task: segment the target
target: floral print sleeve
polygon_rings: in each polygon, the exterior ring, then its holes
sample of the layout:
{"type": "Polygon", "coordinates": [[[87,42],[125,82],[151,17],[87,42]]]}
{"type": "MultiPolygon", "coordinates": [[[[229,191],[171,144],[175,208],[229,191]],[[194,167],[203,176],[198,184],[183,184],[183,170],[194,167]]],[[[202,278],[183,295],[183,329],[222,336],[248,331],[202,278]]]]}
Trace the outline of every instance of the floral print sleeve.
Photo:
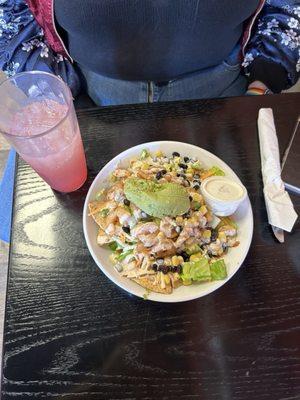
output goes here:
{"type": "Polygon", "coordinates": [[[253,29],[253,34],[246,48],[246,52],[243,63],[243,67],[249,68],[256,58],[262,58],[280,65],[285,69],[287,73],[289,87],[298,81],[300,73],[300,0],[266,0],[265,4],[253,29]]]}
{"type": "Polygon", "coordinates": [[[47,44],[45,40],[42,28],[38,25],[24,0],[0,0],[0,67],[9,77],[18,72],[34,70],[40,70],[53,73],[61,77],[68,85],[71,89],[74,96],[78,93],[80,85],[78,76],[72,64],[62,56],[53,52],[53,51],[47,44]]]}

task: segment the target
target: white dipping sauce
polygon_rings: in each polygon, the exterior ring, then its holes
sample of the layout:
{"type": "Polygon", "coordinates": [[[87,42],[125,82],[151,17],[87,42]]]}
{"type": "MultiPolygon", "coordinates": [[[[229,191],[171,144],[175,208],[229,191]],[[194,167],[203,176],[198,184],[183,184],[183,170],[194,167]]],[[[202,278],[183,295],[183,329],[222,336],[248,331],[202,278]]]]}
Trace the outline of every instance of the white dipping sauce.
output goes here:
{"type": "Polygon", "coordinates": [[[229,178],[222,176],[213,176],[204,180],[201,185],[201,191],[204,198],[206,202],[209,206],[215,215],[220,216],[225,216],[232,215],[236,210],[239,205],[244,199],[247,195],[247,192],[244,186],[233,180],[229,178]]]}
{"type": "Polygon", "coordinates": [[[243,190],[240,185],[239,185],[232,181],[226,180],[226,181],[219,179],[216,178],[207,183],[205,187],[206,191],[212,196],[217,199],[227,201],[240,199],[243,195],[243,190]]]}

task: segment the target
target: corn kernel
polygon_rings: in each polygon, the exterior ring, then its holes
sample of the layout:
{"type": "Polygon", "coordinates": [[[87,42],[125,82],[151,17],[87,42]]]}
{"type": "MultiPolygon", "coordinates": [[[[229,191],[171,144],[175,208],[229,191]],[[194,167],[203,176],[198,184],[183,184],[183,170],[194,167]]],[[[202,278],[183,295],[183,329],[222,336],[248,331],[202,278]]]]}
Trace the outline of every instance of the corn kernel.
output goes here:
{"type": "Polygon", "coordinates": [[[184,261],[182,257],[180,256],[176,256],[176,255],[172,257],[172,265],[174,266],[178,266],[184,261]]]}
{"type": "Polygon", "coordinates": [[[202,205],[199,210],[203,216],[204,215],[208,212],[206,211],[208,211],[205,205],[202,205]]]}
{"type": "Polygon", "coordinates": [[[146,170],[149,169],[149,164],[147,163],[143,163],[143,165],[141,167],[142,170],[146,170]]]}
{"type": "Polygon", "coordinates": [[[194,174],[194,170],[191,168],[187,168],[186,173],[186,174],[190,174],[193,175],[194,174]]]}
{"type": "Polygon", "coordinates": [[[180,224],[183,223],[183,217],[182,216],[178,216],[177,218],[176,216],[176,222],[180,224]]]}
{"type": "Polygon", "coordinates": [[[175,254],[173,257],[172,255],[172,259],[171,262],[172,260],[172,265],[175,266],[180,265],[176,263],[178,262],[177,257],[175,254]]]}
{"type": "Polygon", "coordinates": [[[156,151],[155,154],[156,157],[163,157],[163,152],[161,151],[156,151]]]}
{"type": "Polygon", "coordinates": [[[202,195],[198,193],[192,193],[192,196],[194,201],[198,201],[198,202],[202,203],[203,199],[202,195]]]}
{"type": "Polygon", "coordinates": [[[209,239],[211,236],[211,231],[209,230],[204,230],[203,234],[202,235],[203,238],[205,239],[209,239]]]}
{"type": "Polygon", "coordinates": [[[190,256],[190,261],[198,261],[202,256],[202,255],[199,251],[199,253],[194,254],[190,256]]]}
{"type": "Polygon", "coordinates": [[[164,260],[164,264],[167,266],[171,266],[172,265],[172,261],[171,258],[167,257],[169,258],[165,258],[164,260]]]}
{"type": "Polygon", "coordinates": [[[219,232],[218,237],[220,241],[224,243],[225,241],[226,243],[226,234],[223,232],[219,232]]]}
{"type": "Polygon", "coordinates": [[[165,282],[167,285],[170,284],[170,279],[169,275],[165,274],[167,275],[164,275],[164,278],[165,282]]]}

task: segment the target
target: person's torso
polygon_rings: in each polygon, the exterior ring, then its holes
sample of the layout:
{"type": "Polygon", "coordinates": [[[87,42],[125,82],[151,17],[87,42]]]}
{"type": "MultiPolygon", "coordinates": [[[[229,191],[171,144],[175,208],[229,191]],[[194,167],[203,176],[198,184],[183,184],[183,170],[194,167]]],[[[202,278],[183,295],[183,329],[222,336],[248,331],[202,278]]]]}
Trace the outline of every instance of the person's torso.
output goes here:
{"type": "Polygon", "coordinates": [[[65,40],[71,56],[81,65],[97,73],[111,77],[130,80],[149,80],[160,81],[169,80],[190,72],[216,65],[225,59],[239,40],[243,31],[243,24],[257,8],[259,0],[101,0],[55,0],[55,17],[58,24],[65,32],[65,40]]]}

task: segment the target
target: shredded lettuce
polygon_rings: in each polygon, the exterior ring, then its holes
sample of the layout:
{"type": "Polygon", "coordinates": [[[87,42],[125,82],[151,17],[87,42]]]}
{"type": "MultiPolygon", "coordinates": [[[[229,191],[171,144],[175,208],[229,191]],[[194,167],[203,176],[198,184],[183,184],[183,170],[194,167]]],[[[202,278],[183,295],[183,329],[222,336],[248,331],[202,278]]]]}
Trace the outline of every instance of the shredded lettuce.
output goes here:
{"type": "Polygon", "coordinates": [[[118,245],[115,241],[110,243],[109,242],[108,247],[111,248],[109,249],[113,251],[117,250],[118,246],[118,245]]]}
{"type": "Polygon", "coordinates": [[[133,253],[133,249],[131,249],[127,251],[123,251],[119,256],[118,255],[116,259],[119,261],[123,261],[127,256],[133,253]]]}
{"type": "Polygon", "coordinates": [[[140,158],[142,160],[146,159],[150,155],[147,149],[143,149],[141,153],[140,158]]]}
{"type": "Polygon", "coordinates": [[[211,279],[214,280],[222,280],[227,278],[227,274],[226,267],[225,263],[223,259],[220,259],[210,264],[211,279]]]}
{"type": "Polygon", "coordinates": [[[195,245],[192,245],[186,248],[185,251],[189,256],[196,253],[200,252],[201,250],[200,246],[197,244],[193,244],[195,245]]]}
{"type": "Polygon", "coordinates": [[[225,176],[225,174],[223,170],[216,166],[214,166],[209,169],[210,175],[221,176],[225,176]]]}
{"type": "Polygon", "coordinates": [[[197,160],[197,161],[191,164],[191,168],[200,170],[201,169],[201,165],[199,160],[197,160]]]}
{"type": "Polygon", "coordinates": [[[183,265],[181,277],[183,281],[194,281],[198,282],[205,281],[210,281],[211,279],[211,275],[210,268],[208,260],[204,257],[202,257],[202,258],[196,261],[192,262],[187,262],[183,263],[183,265]]]}

